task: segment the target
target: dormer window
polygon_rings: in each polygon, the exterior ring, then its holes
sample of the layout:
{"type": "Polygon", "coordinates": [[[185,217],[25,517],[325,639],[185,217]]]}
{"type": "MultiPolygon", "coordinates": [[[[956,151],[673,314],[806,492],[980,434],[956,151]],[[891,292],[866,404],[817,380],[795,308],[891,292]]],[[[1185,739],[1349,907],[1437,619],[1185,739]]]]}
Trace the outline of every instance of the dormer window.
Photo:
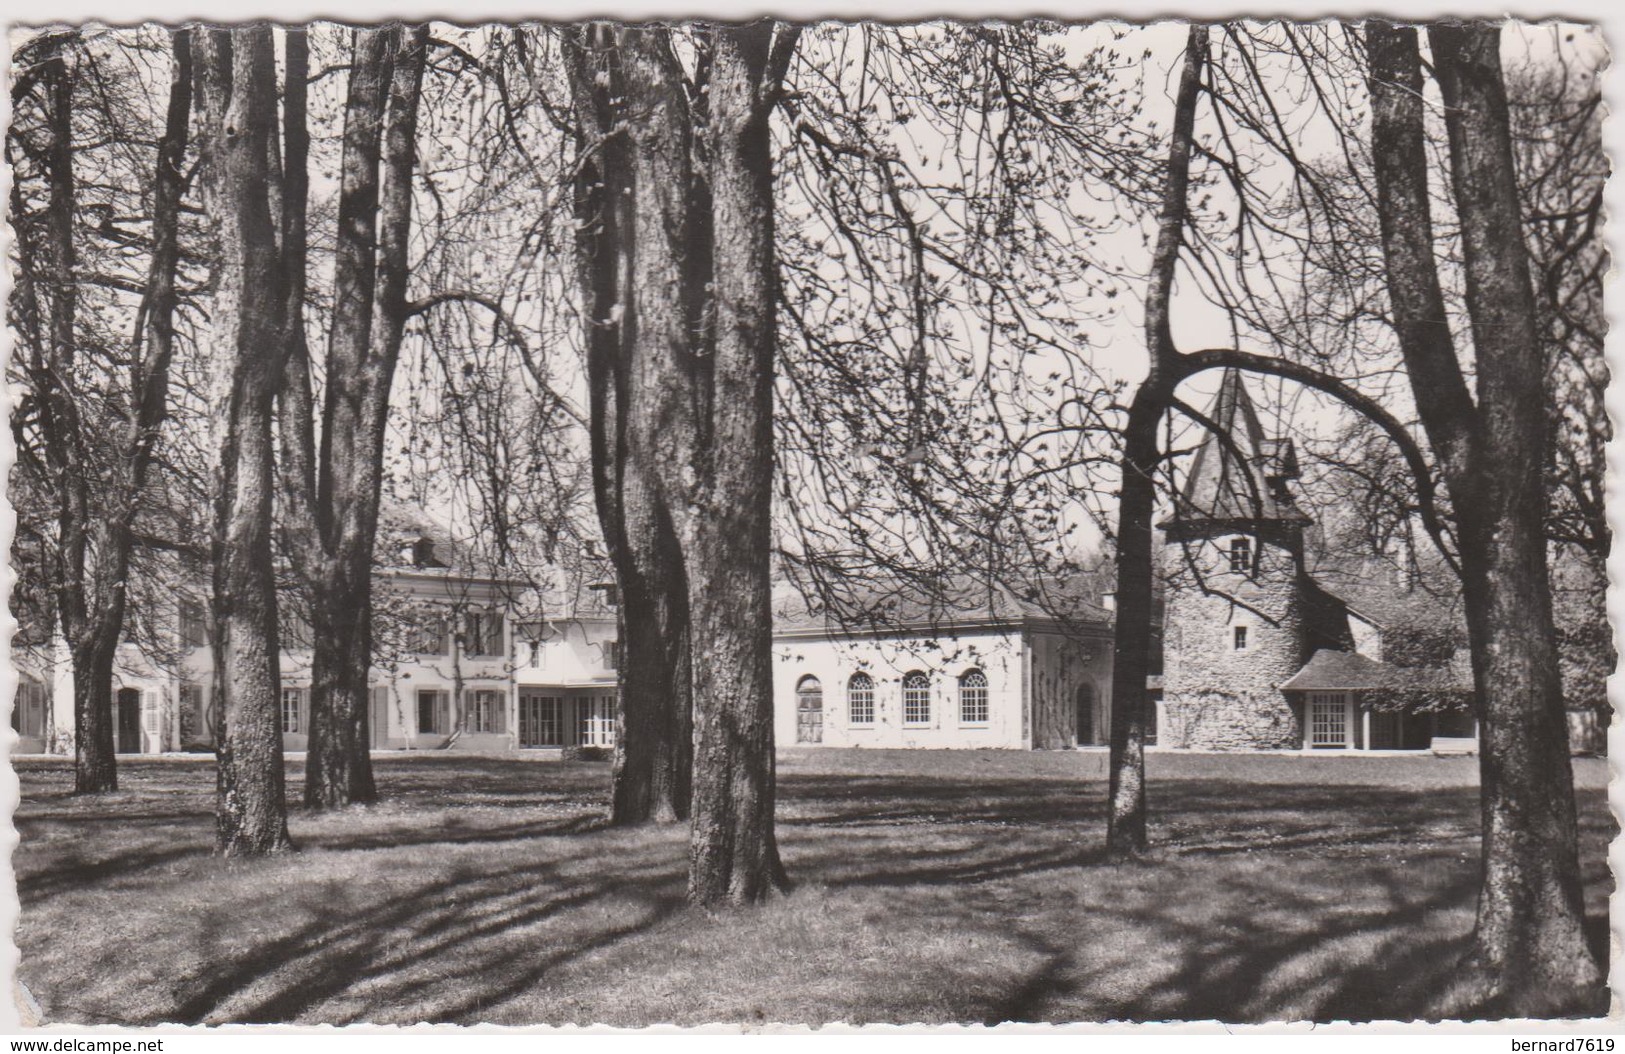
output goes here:
{"type": "Polygon", "coordinates": [[[1246,572],[1252,570],[1253,564],[1253,555],[1250,540],[1247,536],[1233,538],[1230,542],[1229,551],[1229,563],[1231,572],[1246,572]]]}

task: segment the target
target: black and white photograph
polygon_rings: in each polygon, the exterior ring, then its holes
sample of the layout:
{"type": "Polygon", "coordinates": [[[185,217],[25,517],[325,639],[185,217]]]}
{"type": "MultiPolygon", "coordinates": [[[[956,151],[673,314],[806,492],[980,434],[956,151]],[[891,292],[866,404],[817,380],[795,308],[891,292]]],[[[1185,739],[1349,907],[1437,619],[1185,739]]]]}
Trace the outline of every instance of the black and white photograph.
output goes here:
{"type": "Polygon", "coordinates": [[[787,15],[480,19],[450,7],[436,20],[170,20],[154,10],[80,22],[42,5],[10,12],[6,144],[6,650],[15,952],[6,1010],[17,1034],[267,1025],[815,1029],[821,1026],[1232,1025],[1566,1021],[1569,1036],[1619,1030],[1610,923],[1610,547],[1608,26],[1549,17],[1120,19],[1066,11],[856,20],[787,15]]]}

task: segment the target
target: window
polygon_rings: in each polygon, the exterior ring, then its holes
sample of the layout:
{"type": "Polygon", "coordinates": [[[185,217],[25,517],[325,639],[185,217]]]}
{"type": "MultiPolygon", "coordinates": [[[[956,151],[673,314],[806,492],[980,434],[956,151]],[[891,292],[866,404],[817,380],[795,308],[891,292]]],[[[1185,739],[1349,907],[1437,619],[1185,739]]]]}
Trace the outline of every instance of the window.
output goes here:
{"type": "Polygon", "coordinates": [[[985,724],[989,721],[988,682],[984,673],[979,670],[970,670],[959,678],[960,722],[964,724],[985,724]]]}
{"type": "Polygon", "coordinates": [[[543,665],[543,655],[542,642],[545,635],[545,624],[540,622],[516,622],[513,628],[514,663],[540,669],[543,665]]]}
{"type": "Polygon", "coordinates": [[[420,689],[417,694],[418,722],[417,726],[419,734],[441,734],[443,727],[443,720],[441,716],[444,710],[442,692],[435,689],[420,689]]]}
{"type": "Polygon", "coordinates": [[[43,683],[24,675],[19,680],[12,716],[12,727],[20,736],[39,737],[44,736],[46,692],[43,683]]]}
{"type": "Polygon", "coordinates": [[[540,696],[524,694],[519,699],[519,742],[522,747],[564,746],[563,698],[554,696],[540,696]]]}
{"type": "Polygon", "coordinates": [[[1236,537],[1231,540],[1229,551],[1229,563],[1231,572],[1245,572],[1251,570],[1253,565],[1253,557],[1249,537],[1236,537]]]}
{"type": "Polygon", "coordinates": [[[207,634],[203,606],[197,601],[190,598],[182,598],[179,605],[179,629],[182,645],[186,647],[203,647],[207,642],[207,634]]]}
{"type": "Polygon", "coordinates": [[[603,643],[603,665],[605,669],[614,670],[620,670],[621,653],[620,642],[616,640],[608,640],[603,643]]]}
{"type": "Polygon", "coordinates": [[[925,673],[916,671],[907,674],[903,679],[903,720],[906,725],[928,724],[930,720],[930,694],[929,679],[925,673]]]}
{"type": "Polygon", "coordinates": [[[860,725],[873,724],[875,719],[874,692],[874,681],[867,673],[856,673],[849,680],[847,694],[849,724],[860,725]]]}
{"type": "Polygon", "coordinates": [[[616,739],[616,706],[617,698],[614,694],[584,698],[578,701],[579,743],[584,746],[614,747],[616,739]]]}
{"type": "Polygon", "coordinates": [[[305,696],[308,689],[300,688],[283,688],[281,695],[281,731],[285,734],[299,734],[306,731],[303,721],[305,696]]]}
{"type": "Polygon", "coordinates": [[[502,645],[503,630],[501,614],[492,610],[471,611],[465,616],[464,654],[470,656],[501,656],[504,652],[502,645]]]}
{"type": "Polygon", "coordinates": [[[429,538],[417,538],[410,546],[408,552],[410,562],[413,566],[421,568],[437,568],[447,566],[438,557],[435,551],[435,542],[429,538]]]}
{"type": "Polygon", "coordinates": [[[408,650],[420,655],[444,655],[448,652],[447,642],[446,621],[440,617],[429,617],[413,628],[408,636],[408,650]]]}
{"type": "Polygon", "coordinates": [[[464,723],[465,731],[479,733],[499,733],[504,730],[503,711],[503,692],[486,689],[468,691],[465,697],[465,708],[464,723]]]}
{"type": "Polygon", "coordinates": [[[281,612],[280,630],[282,638],[281,645],[283,650],[309,650],[312,645],[312,627],[303,614],[297,611],[287,610],[281,612]]]}
{"type": "Polygon", "coordinates": [[[1238,625],[1233,628],[1233,648],[1237,651],[1245,651],[1248,646],[1248,627],[1244,625],[1238,625]]]}
{"type": "Polygon", "coordinates": [[[184,681],[179,687],[178,700],[180,734],[183,745],[195,742],[206,735],[209,729],[207,715],[204,708],[203,688],[198,684],[184,681]]]}
{"type": "Polygon", "coordinates": [[[1309,745],[1313,748],[1327,748],[1344,747],[1348,745],[1348,713],[1345,699],[1342,693],[1311,693],[1309,705],[1309,745]]]}

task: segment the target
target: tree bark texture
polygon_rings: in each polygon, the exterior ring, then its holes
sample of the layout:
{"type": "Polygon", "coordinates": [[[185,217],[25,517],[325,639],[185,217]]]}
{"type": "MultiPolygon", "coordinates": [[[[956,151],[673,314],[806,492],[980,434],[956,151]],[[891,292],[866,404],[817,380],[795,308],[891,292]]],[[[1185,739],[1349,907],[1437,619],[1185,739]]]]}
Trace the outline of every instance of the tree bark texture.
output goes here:
{"type": "Polygon", "coordinates": [[[586,159],[576,201],[584,232],[578,246],[592,317],[589,339],[594,421],[594,461],[600,513],[623,588],[628,666],[623,676],[623,747],[616,791],[618,819],[690,814],[690,898],[701,904],[756,901],[785,882],[773,833],[774,789],[769,581],[775,283],[770,113],[797,36],[791,28],[764,23],[695,29],[693,75],[686,74],[666,27],[586,26],[576,37],[572,78],[586,159]],[[682,802],[684,727],[693,712],[692,788],[682,802]]]}
{"type": "Polygon", "coordinates": [[[1428,32],[1445,107],[1453,193],[1461,229],[1465,284],[1477,372],[1476,407],[1444,324],[1430,233],[1422,133],[1420,60],[1415,30],[1373,23],[1366,28],[1373,101],[1373,135],[1388,276],[1397,330],[1423,425],[1438,453],[1453,506],[1461,512],[1458,534],[1465,603],[1479,708],[1483,870],[1474,949],[1467,962],[1474,1000],[1490,1011],[1525,1017],[1596,1011],[1607,1002],[1602,975],[1585,939],[1572,774],[1553,629],[1544,526],[1545,417],[1542,355],[1521,223],[1496,25],[1437,25],[1428,32]]]}
{"type": "Polygon", "coordinates": [[[372,650],[372,568],[381,489],[383,448],[392,382],[407,314],[406,290],[417,116],[427,41],[426,25],[355,30],[341,165],[334,319],[326,356],[326,387],[314,497],[300,559],[311,599],[314,642],[310,722],[304,802],[312,809],[375,801],[376,790],[369,753],[369,674],[372,650]]]}
{"type": "Polygon", "coordinates": [[[1145,716],[1148,704],[1146,677],[1150,667],[1153,567],[1154,470],[1159,460],[1157,433],[1185,367],[1172,339],[1170,320],[1172,290],[1187,212],[1187,195],[1195,111],[1208,50],[1208,27],[1191,25],[1177,94],[1174,121],[1146,305],[1145,331],[1150,362],[1149,371],[1131,405],[1120,466],[1121,482],[1116,560],[1118,606],[1114,626],[1114,655],[1109,772],[1107,845],[1112,855],[1133,856],[1147,847],[1147,804],[1144,769],[1145,716]]]}
{"type": "Polygon", "coordinates": [[[269,199],[268,159],[276,122],[276,95],[272,30],[265,24],[234,29],[203,31],[200,40],[200,95],[204,110],[206,202],[216,244],[212,361],[208,393],[216,431],[211,445],[214,516],[212,541],[215,638],[214,695],[220,700],[224,726],[218,738],[217,848],[224,855],[272,853],[293,848],[287,829],[281,734],[277,610],[270,535],[272,488],[272,409],[281,373],[279,264],[269,199]]]}
{"type": "Polygon", "coordinates": [[[704,135],[708,163],[712,347],[682,364],[694,390],[694,444],[682,475],[695,479],[678,521],[687,557],[695,715],[695,761],[689,894],[696,903],[755,902],[786,882],[774,835],[775,791],[771,630],[770,523],[773,452],[772,410],[776,328],[776,275],[770,115],[783,72],[785,27],[764,21],[712,30],[704,135]]]}
{"type": "MultiPolygon", "coordinates": [[[[681,551],[655,476],[659,423],[667,413],[636,399],[664,400],[673,394],[658,387],[650,393],[636,365],[662,333],[659,325],[640,325],[632,307],[635,216],[632,131],[621,125],[617,101],[627,89],[615,28],[600,24],[579,28],[570,53],[572,91],[583,132],[574,200],[578,223],[578,268],[588,303],[588,364],[594,494],[606,546],[619,583],[622,650],[619,729],[614,766],[611,821],[616,824],[679,821],[689,816],[692,763],[692,709],[689,679],[687,607],[681,551]]],[[[666,159],[667,168],[686,169],[687,156],[666,159]]],[[[686,340],[686,333],[666,331],[664,339],[686,340]]],[[[687,215],[675,219],[686,231],[687,215]]],[[[657,256],[672,251],[656,246],[657,256]]]]}

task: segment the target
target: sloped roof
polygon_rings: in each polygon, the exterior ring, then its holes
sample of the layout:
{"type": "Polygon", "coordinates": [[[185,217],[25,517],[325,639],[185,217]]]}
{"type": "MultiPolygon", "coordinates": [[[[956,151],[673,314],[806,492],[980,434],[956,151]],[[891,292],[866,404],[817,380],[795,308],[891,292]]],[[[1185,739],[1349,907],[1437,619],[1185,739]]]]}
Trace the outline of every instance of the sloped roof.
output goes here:
{"type": "Polygon", "coordinates": [[[1079,626],[1109,626],[1112,615],[1100,604],[1098,595],[1087,586],[1068,587],[1052,583],[1025,596],[1002,584],[966,579],[947,585],[929,595],[903,587],[889,591],[879,587],[852,603],[851,610],[836,612],[808,602],[797,589],[781,587],[775,591],[773,611],[774,631],[875,632],[911,628],[936,628],[965,623],[1019,625],[1031,621],[1064,623],[1079,626]]]}
{"type": "Polygon", "coordinates": [[[450,526],[419,505],[386,496],[380,502],[374,558],[374,566],[381,570],[433,576],[479,578],[514,583],[520,581],[486,558],[464,538],[458,537],[450,526]],[[426,551],[418,547],[427,542],[426,551]]]}
{"type": "Polygon", "coordinates": [[[1283,482],[1298,475],[1295,451],[1290,439],[1266,437],[1239,370],[1227,369],[1207,416],[1222,433],[1222,437],[1209,431],[1199,447],[1186,480],[1176,500],[1172,521],[1209,520],[1267,520],[1311,522],[1289,497],[1283,482]]]}
{"type": "Polygon", "coordinates": [[[1280,691],[1344,691],[1391,690],[1472,691],[1471,678],[1455,663],[1448,667],[1398,667],[1352,652],[1320,648],[1300,670],[1280,686],[1280,691]]]}

